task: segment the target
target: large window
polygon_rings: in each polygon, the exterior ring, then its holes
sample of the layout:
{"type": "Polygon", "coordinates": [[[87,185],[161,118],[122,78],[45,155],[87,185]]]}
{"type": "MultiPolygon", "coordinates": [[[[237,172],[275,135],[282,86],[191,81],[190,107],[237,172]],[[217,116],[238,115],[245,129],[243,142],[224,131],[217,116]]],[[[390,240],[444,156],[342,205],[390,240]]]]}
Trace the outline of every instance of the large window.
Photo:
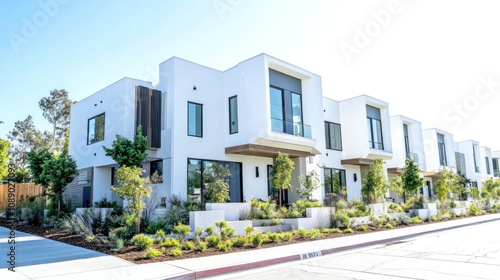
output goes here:
{"type": "Polygon", "coordinates": [[[489,159],[488,157],[485,157],[486,167],[487,174],[491,174],[490,168],[489,159]]]}
{"type": "Polygon", "coordinates": [[[229,126],[230,134],[233,134],[238,132],[238,109],[237,96],[234,96],[229,98],[229,126]]]}
{"type": "Polygon", "coordinates": [[[493,172],[494,177],[499,177],[500,173],[499,171],[498,158],[494,158],[492,159],[493,167],[493,172]]]}
{"type": "Polygon", "coordinates": [[[366,106],[367,116],[367,122],[369,146],[375,149],[384,150],[381,119],[380,109],[368,105],[366,106]]]}
{"type": "Polygon", "coordinates": [[[310,138],[311,131],[309,126],[303,124],[303,112],[301,88],[301,80],[291,76],[269,69],[270,93],[271,125],[273,131],[281,132],[298,136],[301,136],[310,138]]]}
{"type": "Polygon", "coordinates": [[[474,145],[472,146],[473,156],[474,164],[475,168],[475,172],[478,172],[476,173],[480,172],[479,165],[478,167],[476,156],[476,149],[474,145]]]}
{"type": "Polygon", "coordinates": [[[341,195],[342,192],[346,190],[346,174],[345,170],[329,168],[324,168],[324,179],[325,195],[332,193],[334,194],[341,195]]]}
{"type": "Polygon", "coordinates": [[[148,146],[152,148],[161,148],[161,122],[162,114],[161,110],[162,104],[161,91],[141,86],[136,86],[136,128],[141,124],[143,136],[147,137],[148,146]]]}
{"type": "Polygon", "coordinates": [[[157,160],[159,161],[154,161],[150,162],[150,174],[152,183],[162,183],[163,181],[163,160],[157,160]]]}
{"type": "Polygon", "coordinates": [[[408,126],[407,124],[403,124],[404,139],[405,147],[405,151],[408,158],[408,154],[411,152],[410,147],[409,137],[408,126]]]}
{"type": "Polygon", "coordinates": [[[243,202],[242,181],[242,164],[238,162],[215,161],[211,160],[189,158],[187,165],[187,187],[188,199],[191,201],[205,202],[206,200],[205,195],[207,186],[211,181],[213,177],[213,170],[211,166],[216,163],[228,167],[231,175],[228,179],[230,187],[229,193],[230,197],[230,202],[243,202]]]}
{"type": "Polygon", "coordinates": [[[342,150],[341,132],[341,128],[340,124],[325,121],[325,127],[326,147],[327,149],[338,150],[342,150]]]}
{"type": "Polygon", "coordinates": [[[439,158],[440,164],[441,166],[445,166],[447,165],[446,152],[446,148],[444,139],[444,135],[440,134],[437,134],[438,146],[439,158]]]}
{"type": "Polygon", "coordinates": [[[89,145],[104,140],[105,118],[105,113],[98,115],[89,119],[88,121],[88,125],[87,144],[89,145]]]}
{"type": "Polygon", "coordinates": [[[202,126],[203,120],[203,106],[204,105],[195,103],[189,102],[188,103],[188,135],[190,136],[203,137],[203,124],[202,126]]]}

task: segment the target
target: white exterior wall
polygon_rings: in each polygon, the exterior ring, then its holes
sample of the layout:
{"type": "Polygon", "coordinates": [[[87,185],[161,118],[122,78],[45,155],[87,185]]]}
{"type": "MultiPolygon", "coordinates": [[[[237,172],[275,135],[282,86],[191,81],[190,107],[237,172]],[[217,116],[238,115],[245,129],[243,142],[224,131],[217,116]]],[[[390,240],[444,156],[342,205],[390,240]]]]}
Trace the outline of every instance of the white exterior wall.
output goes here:
{"type": "Polygon", "coordinates": [[[362,158],[374,159],[379,158],[388,159],[392,158],[391,130],[388,104],[385,102],[366,95],[363,95],[339,102],[340,113],[340,117],[342,125],[347,128],[342,136],[345,144],[343,151],[343,159],[362,158]],[[367,124],[366,104],[380,109],[384,150],[373,149],[369,147],[369,142],[367,124]]]}
{"type": "MultiPolygon", "coordinates": [[[[479,142],[472,140],[468,140],[466,141],[462,141],[457,143],[459,152],[464,154],[465,159],[466,171],[465,176],[469,179],[477,182],[479,190],[481,188],[482,176],[481,172],[484,168],[481,167],[481,156],[479,142]],[[473,147],[474,147],[476,156],[477,163],[479,168],[479,172],[475,171],[473,147]]],[[[484,156],[483,161],[484,163],[484,156]]]]}
{"type": "Polygon", "coordinates": [[[402,116],[394,116],[390,118],[393,155],[392,159],[387,161],[387,166],[390,168],[400,168],[405,167],[406,153],[403,124],[408,126],[409,141],[410,147],[410,152],[416,154],[418,159],[417,163],[418,163],[421,171],[426,171],[426,161],[424,149],[422,130],[421,123],[418,121],[402,116]]]}
{"type": "Polygon", "coordinates": [[[151,82],[142,81],[129,78],[124,78],[72,105],[71,114],[70,145],[70,154],[75,160],[79,169],[94,166],[102,166],[111,165],[115,163],[110,157],[106,157],[102,146],[110,147],[113,140],[117,139],[114,135],[119,134],[129,138],[133,137],[135,130],[134,126],[135,120],[135,86],[139,85],[151,87],[151,82]],[[87,146],[87,127],[89,119],[105,112],[105,121],[104,140],[87,146]]]}
{"type": "Polygon", "coordinates": [[[431,129],[422,130],[423,136],[424,149],[426,161],[426,171],[438,172],[442,167],[450,168],[456,166],[454,150],[453,134],[443,131],[439,129],[431,128],[431,129]],[[446,152],[446,166],[440,166],[439,156],[437,135],[438,133],[444,135],[445,144],[446,152]]]}

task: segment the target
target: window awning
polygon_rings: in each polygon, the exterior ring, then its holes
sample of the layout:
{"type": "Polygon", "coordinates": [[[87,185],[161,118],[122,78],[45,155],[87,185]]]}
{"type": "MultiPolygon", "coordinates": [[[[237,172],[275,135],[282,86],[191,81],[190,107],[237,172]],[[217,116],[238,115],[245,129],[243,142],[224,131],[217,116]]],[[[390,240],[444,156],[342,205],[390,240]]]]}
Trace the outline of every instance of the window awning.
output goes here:
{"type": "Polygon", "coordinates": [[[235,154],[255,156],[264,157],[271,157],[273,158],[277,156],[279,152],[285,153],[292,157],[305,157],[314,156],[320,153],[315,148],[311,148],[307,151],[308,150],[299,150],[289,149],[277,147],[268,146],[253,144],[245,144],[241,145],[235,146],[225,148],[225,154],[235,154]]]}

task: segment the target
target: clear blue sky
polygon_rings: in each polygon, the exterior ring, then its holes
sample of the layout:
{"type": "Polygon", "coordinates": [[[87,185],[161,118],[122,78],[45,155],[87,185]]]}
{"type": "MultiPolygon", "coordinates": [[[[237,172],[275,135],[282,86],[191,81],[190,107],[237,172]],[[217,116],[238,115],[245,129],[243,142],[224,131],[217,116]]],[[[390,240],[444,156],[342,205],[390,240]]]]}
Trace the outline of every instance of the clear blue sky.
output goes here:
{"type": "Polygon", "coordinates": [[[391,115],[400,114],[422,121],[424,128],[435,127],[454,133],[456,140],[473,139],[500,151],[500,134],[496,124],[499,119],[500,87],[500,39],[498,34],[500,2],[492,1],[376,1],[223,0],[175,1],[108,1],[56,0],[25,1],[5,0],[0,3],[0,89],[2,100],[0,136],[4,138],[16,120],[22,120],[29,114],[34,116],[36,125],[43,130],[49,128],[38,107],[38,101],[55,88],[69,90],[71,100],[78,101],[125,76],[157,82],[157,65],[173,55],[223,71],[248,58],[264,52],[323,76],[323,95],[339,100],[362,94],[368,94],[389,102],[391,115]],[[488,92],[481,79],[493,81],[488,92]]]}

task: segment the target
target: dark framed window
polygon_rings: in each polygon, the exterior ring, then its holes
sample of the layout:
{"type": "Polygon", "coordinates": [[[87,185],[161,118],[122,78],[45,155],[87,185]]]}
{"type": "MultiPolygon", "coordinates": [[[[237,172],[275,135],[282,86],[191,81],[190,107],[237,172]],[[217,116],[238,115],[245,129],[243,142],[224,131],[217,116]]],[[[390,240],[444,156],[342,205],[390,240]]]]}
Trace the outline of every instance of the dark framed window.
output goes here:
{"type": "Polygon", "coordinates": [[[203,137],[203,105],[198,103],[188,102],[188,135],[191,136],[199,137],[203,137]]]}
{"type": "Polygon", "coordinates": [[[490,166],[489,162],[489,158],[487,157],[485,157],[486,167],[487,174],[491,174],[490,166]]]}
{"type": "Polygon", "coordinates": [[[341,130],[341,125],[336,123],[325,121],[325,126],[326,148],[329,149],[342,151],[341,130]]]}
{"type": "Polygon", "coordinates": [[[162,100],[161,91],[141,86],[136,86],[136,124],[136,129],[141,124],[143,136],[147,137],[148,145],[151,148],[161,148],[161,136],[162,100]]]}
{"type": "Polygon", "coordinates": [[[367,117],[367,124],[369,143],[370,148],[378,149],[380,150],[384,150],[383,138],[382,131],[382,127],[380,109],[372,106],[366,105],[367,117]]]}
{"type": "Polygon", "coordinates": [[[499,169],[498,158],[493,158],[492,161],[493,165],[493,169],[494,177],[499,177],[500,174],[499,169]]]}
{"type": "Polygon", "coordinates": [[[480,172],[480,169],[477,163],[476,154],[476,149],[474,145],[472,146],[473,156],[474,164],[475,168],[475,172],[478,172],[476,173],[480,172]]]}
{"type": "Polygon", "coordinates": [[[324,168],[324,179],[325,195],[332,193],[337,194],[341,194],[342,191],[346,190],[347,185],[346,178],[346,171],[342,169],[326,168],[324,168]]]}
{"type": "Polygon", "coordinates": [[[238,133],[238,107],[237,96],[234,96],[229,98],[229,130],[230,134],[233,134],[238,133]]]}
{"type": "Polygon", "coordinates": [[[105,120],[105,113],[101,114],[93,117],[89,119],[88,118],[87,140],[87,144],[90,145],[104,140],[105,120]]]}
{"type": "Polygon", "coordinates": [[[444,135],[438,133],[437,135],[438,145],[439,158],[440,164],[441,166],[445,166],[447,165],[446,148],[444,137],[444,135]]]}
{"type": "Polygon", "coordinates": [[[150,174],[152,181],[152,183],[162,183],[163,181],[163,160],[158,160],[156,161],[151,161],[150,164],[150,174]],[[156,176],[155,174],[156,172],[156,176]]]}
{"type": "Polygon", "coordinates": [[[188,158],[187,167],[187,186],[188,200],[200,202],[205,202],[206,200],[205,196],[206,188],[213,176],[211,166],[215,163],[228,167],[231,174],[227,179],[230,187],[229,194],[230,198],[230,202],[243,202],[242,173],[242,164],[238,162],[220,161],[201,159],[188,158]]]}
{"type": "Polygon", "coordinates": [[[411,152],[410,149],[409,137],[408,126],[407,124],[403,124],[404,139],[405,147],[405,151],[408,155],[411,152]]]}

